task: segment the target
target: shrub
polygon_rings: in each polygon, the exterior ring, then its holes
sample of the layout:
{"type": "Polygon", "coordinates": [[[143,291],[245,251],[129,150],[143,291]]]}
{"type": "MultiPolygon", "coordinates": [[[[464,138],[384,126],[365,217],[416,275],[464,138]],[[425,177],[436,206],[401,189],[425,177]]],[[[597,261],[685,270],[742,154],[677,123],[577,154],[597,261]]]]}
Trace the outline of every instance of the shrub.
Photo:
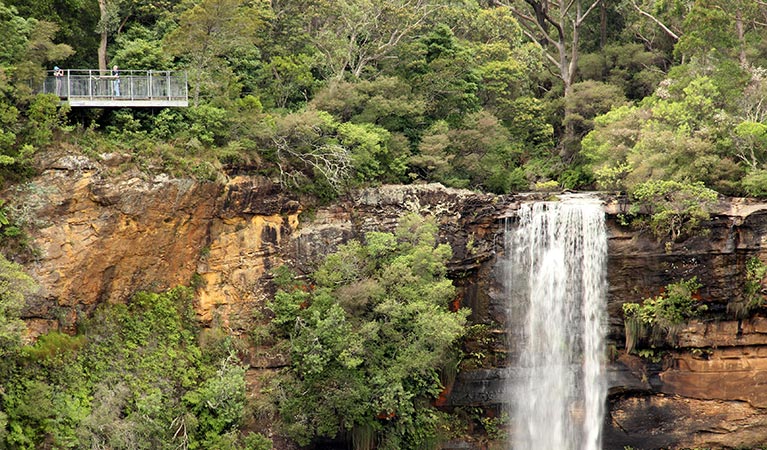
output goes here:
{"type": "Polygon", "coordinates": [[[633,214],[642,213],[647,215],[635,221],[635,225],[648,228],[657,238],[670,237],[672,242],[690,234],[699,227],[702,222],[710,218],[710,209],[719,196],[716,192],[704,186],[703,182],[687,183],[665,180],[652,180],[637,185],[630,194],[634,202],[632,209],[633,214]]]}
{"type": "Polygon", "coordinates": [[[739,319],[745,318],[753,311],[763,306],[765,298],[762,292],[762,281],[767,273],[767,265],[756,256],[753,256],[746,261],[745,266],[745,282],[742,296],[734,301],[728,303],[727,308],[729,312],[739,319]]]}
{"type": "Polygon", "coordinates": [[[282,335],[290,338],[291,366],[278,379],[272,392],[284,423],[284,431],[302,446],[319,437],[334,437],[340,432],[351,432],[355,449],[370,449],[375,441],[379,448],[417,448],[433,446],[443,419],[429,404],[441,392],[440,370],[453,360],[454,345],[463,332],[467,311],[450,312],[448,306],[455,293],[452,283],[446,277],[445,264],[451,254],[450,247],[436,242],[436,224],[416,216],[402,218],[397,233],[369,233],[364,243],[353,241],[339,248],[337,253],[329,256],[312,276],[316,288],[308,290],[280,291],[270,306],[275,314],[273,323],[282,335]]]}
{"type": "Polygon", "coordinates": [[[701,305],[694,295],[702,285],[694,277],[688,280],[669,284],[661,295],[645,299],[641,303],[625,303],[623,307],[624,321],[626,336],[626,349],[630,352],[634,350],[639,341],[649,337],[649,343],[654,346],[667,342],[674,343],[681,324],[707,310],[707,305],[701,305]]]}
{"type": "Polygon", "coordinates": [[[767,171],[763,170],[753,170],[746,175],[741,182],[744,190],[749,196],[761,198],[767,197],[767,171]]]}

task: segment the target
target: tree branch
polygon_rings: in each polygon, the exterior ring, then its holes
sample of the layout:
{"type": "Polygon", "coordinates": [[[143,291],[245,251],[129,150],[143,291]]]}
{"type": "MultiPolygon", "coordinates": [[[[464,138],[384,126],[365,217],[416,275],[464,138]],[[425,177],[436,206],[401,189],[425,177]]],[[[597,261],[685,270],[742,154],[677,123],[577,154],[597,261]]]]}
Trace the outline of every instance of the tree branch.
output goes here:
{"type": "Polygon", "coordinates": [[[676,41],[679,41],[679,36],[670,29],[657,18],[651,14],[643,10],[632,0],[631,3],[634,8],[642,15],[648,18],[654,22],[660,27],[664,30],[664,32],[676,41]]]}
{"type": "Polygon", "coordinates": [[[604,0],[595,0],[589,7],[586,11],[587,12],[583,13],[581,17],[577,18],[577,21],[576,26],[580,26],[585,19],[597,6],[601,4],[604,0]]]}

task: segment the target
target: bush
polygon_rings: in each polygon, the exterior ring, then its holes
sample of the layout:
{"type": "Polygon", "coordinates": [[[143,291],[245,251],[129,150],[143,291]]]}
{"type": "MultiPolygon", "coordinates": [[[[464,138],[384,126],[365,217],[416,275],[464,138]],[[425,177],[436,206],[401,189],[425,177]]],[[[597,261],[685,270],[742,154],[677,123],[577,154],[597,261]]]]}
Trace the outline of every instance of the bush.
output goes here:
{"type": "Polygon", "coordinates": [[[760,198],[767,197],[767,170],[753,170],[746,175],[741,182],[744,190],[749,196],[760,198]]]}
{"type": "Polygon", "coordinates": [[[37,343],[18,353],[16,358],[5,360],[7,375],[3,380],[2,405],[7,418],[7,434],[4,439],[0,430],[0,447],[21,448],[93,448],[97,447],[146,449],[155,448],[232,448],[267,448],[265,441],[253,438],[247,441],[240,435],[239,428],[245,412],[245,368],[233,355],[231,341],[224,339],[211,345],[207,336],[200,345],[196,321],[191,307],[192,293],[188,288],[179,288],[163,293],[137,293],[127,305],[105,305],[96,311],[93,318],[80,323],[81,333],[75,336],[54,332],[41,336],[37,343]]]}
{"type": "Polygon", "coordinates": [[[350,431],[355,449],[370,449],[373,442],[379,442],[378,448],[419,448],[436,442],[443,417],[428,405],[441,392],[440,368],[451,361],[455,342],[462,334],[468,311],[450,312],[448,306],[456,291],[446,276],[445,264],[451,254],[450,247],[436,242],[434,223],[415,216],[402,218],[397,233],[368,233],[365,243],[353,241],[341,247],[336,254],[330,255],[312,276],[316,288],[307,292],[300,289],[279,292],[270,306],[276,315],[273,323],[283,336],[289,337],[292,365],[276,380],[275,400],[284,423],[284,432],[303,446],[320,437],[335,437],[339,432],[350,431]]]}
{"type": "Polygon", "coordinates": [[[716,192],[704,186],[702,182],[690,183],[662,180],[652,180],[637,185],[630,194],[635,203],[632,206],[632,213],[636,214],[640,212],[647,215],[636,220],[635,225],[648,228],[657,238],[670,237],[672,242],[689,235],[700,226],[701,222],[710,219],[710,209],[719,196],[716,192]]]}
{"type": "Polygon", "coordinates": [[[740,319],[746,318],[751,312],[760,308],[764,305],[765,298],[762,292],[762,281],[767,273],[767,265],[760,260],[758,256],[753,256],[746,261],[745,266],[745,280],[742,296],[728,303],[727,309],[735,318],[740,319]]]}
{"type": "Polygon", "coordinates": [[[688,280],[670,284],[665,287],[665,292],[658,296],[645,299],[641,303],[625,303],[623,307],[624,321],[626,336],[626,349],[630,352],[634,350],[639,341],[649,337],[649,343],[653,346],[669,342],[674,343],[680,325],[692,318],[707,310],[707,305],[701,305],[694,295],[702,285],[694,277],[688,280]]]}

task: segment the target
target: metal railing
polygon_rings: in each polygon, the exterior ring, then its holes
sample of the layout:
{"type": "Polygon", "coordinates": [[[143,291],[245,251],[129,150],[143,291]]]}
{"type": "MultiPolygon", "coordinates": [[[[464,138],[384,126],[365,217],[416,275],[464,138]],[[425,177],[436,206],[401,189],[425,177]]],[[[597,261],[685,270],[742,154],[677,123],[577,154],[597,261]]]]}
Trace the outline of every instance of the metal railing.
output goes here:
{"type": "Polygon", "coordinates": [[[61,76],[55,76],[53,71],[49,71],[43,83],[42,92],[58,95],[62,100],[93,100],[128,101],[132,100],[163,101],[188,101],[188,87],[186,73],[177,71],[147,71],[121,70],[118,77],[112,75],[112,71],[102,71],[90,69],[66,69],[60,71],[61,76]]]}

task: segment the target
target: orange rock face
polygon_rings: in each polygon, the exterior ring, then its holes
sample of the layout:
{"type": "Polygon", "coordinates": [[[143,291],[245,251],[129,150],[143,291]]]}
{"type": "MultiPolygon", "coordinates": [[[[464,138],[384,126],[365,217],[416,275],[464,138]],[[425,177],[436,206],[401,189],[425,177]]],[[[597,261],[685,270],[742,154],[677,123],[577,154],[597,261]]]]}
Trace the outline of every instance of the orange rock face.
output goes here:
{"type": "Polygon", "coordinates": [[[206,185],[163,177],[148,179],[127,176],[108,183],[100,177],[97,170],[85,170],[75,174],[69,171],[48,170],[23,188],[31,192],[22,192],[25,198],[33,197],[37,205],[34,218],[39,225],[31,230],[32,246],[37,251],[37,259],[27,267],[41,285],[40,300],[28,308],[27,315],[41,319],[57,320],[66,328],[71,327],[79,314],[87,314],[98,302],[122,302],[138,289],[157,290],[188,283],[195,270],[200,248],[208,237],[207,224],[215,208],[218,188],[211,184],[206,185]]]}

